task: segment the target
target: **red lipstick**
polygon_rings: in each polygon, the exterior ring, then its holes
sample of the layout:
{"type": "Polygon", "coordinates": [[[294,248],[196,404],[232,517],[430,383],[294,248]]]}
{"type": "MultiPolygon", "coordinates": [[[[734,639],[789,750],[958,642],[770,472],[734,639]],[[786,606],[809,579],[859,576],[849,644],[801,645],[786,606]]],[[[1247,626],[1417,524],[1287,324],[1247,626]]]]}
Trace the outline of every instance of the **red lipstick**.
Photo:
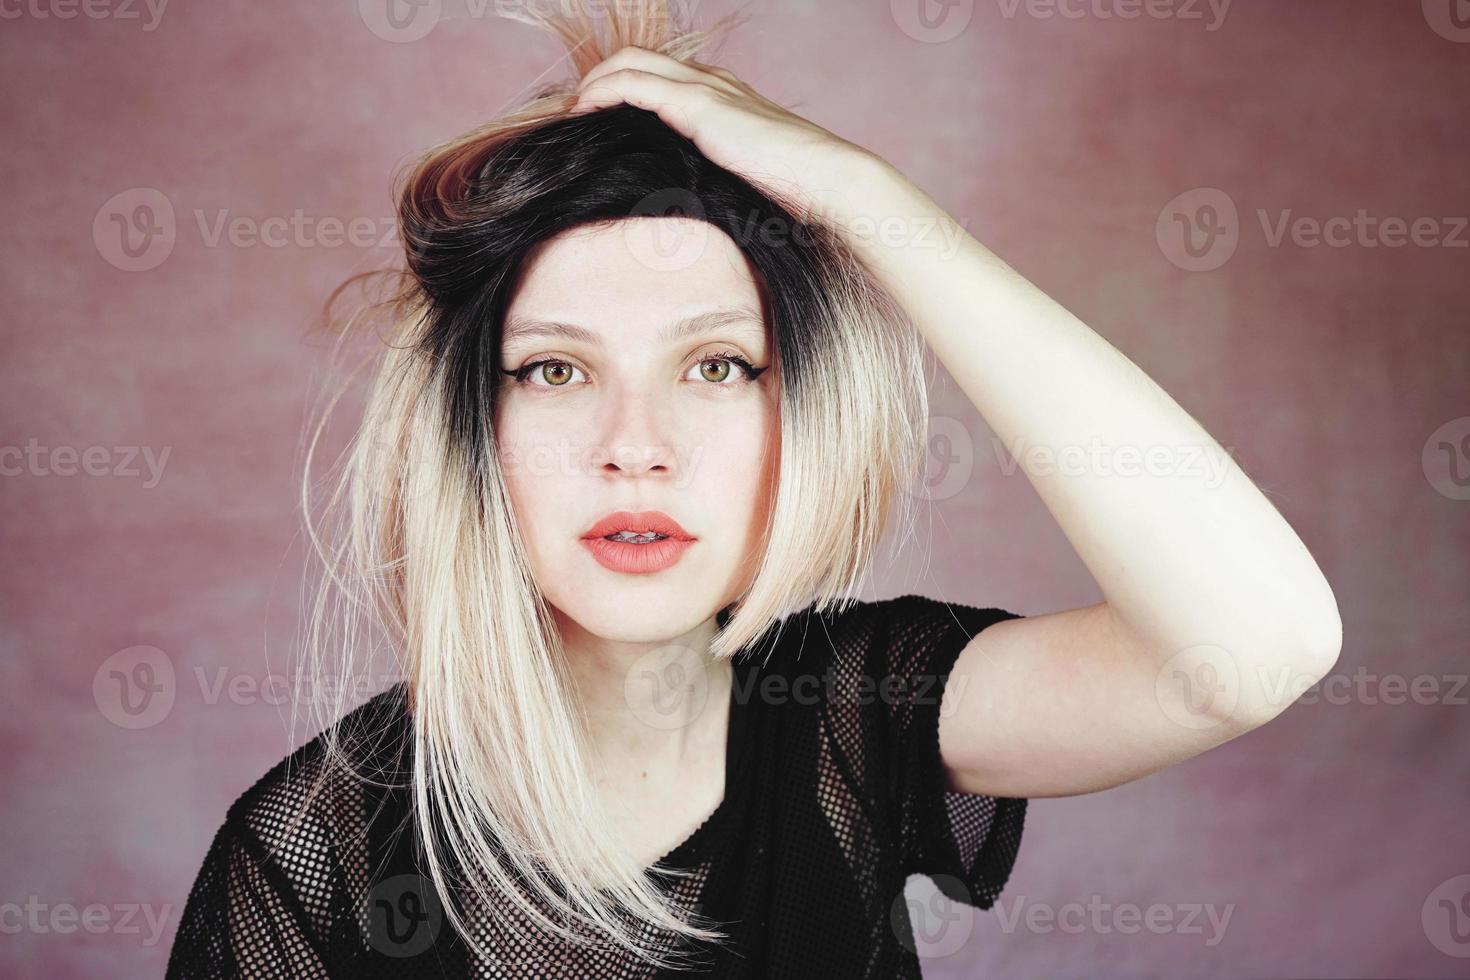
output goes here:
{"type": "Polygon", "coordinates": [[[618,511],[604,516],[582,535],[581,541],[599,563],[612,571],[630,574],[646,574],[661,571],[677,563],[687,548],[697,540],[668,515],[658,511],[634,512],[618,511]]]}

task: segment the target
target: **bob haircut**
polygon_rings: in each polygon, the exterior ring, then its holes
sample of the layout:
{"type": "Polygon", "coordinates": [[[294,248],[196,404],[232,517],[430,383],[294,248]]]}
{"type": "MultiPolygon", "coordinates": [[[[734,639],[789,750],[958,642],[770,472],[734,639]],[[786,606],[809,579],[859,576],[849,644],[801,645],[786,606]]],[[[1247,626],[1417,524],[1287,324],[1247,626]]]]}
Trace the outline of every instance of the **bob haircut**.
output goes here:
{"type": "MultiPolygon", "coordinates": [[[[751,585],[718,615],[712,657],[753,651],[785,618],[813,604],[821,611],[853,601],[896,501],[908,526],[908,483],[921,473],[928,426],[922,347],[912,325],[832,227],[715,164],[651,112],[625,104],[573,116],[576,80],[542,89],[517,110],[428,151],[394,182],[405,267],[353,276],[334,290],[327,311],[353,282],[384,275],[392,286],[334,325],[339,353],[349,337],[366,336],[366,351],[311,428],[302,494],[307,534],[325,569],[307,614],[303,650],[320,673],[331,650],[346,682],[363,647],[362,629],[379,630],[406,682],[411,723],[411,797],[431,877],[449,920],[476,954],[494,959],[454,900],[451,879],[481,911],[509,901],[540,927],[576,945],[621,946],[654,966],[678,966],[671,954],[680,938],[720,942],[722,934],[661,891],[659,875],[683,876],[677,868],[642,869],[609,833],[591,786],[587,727],[557,629],[535,581],[512,512],[494,437],[499,332],[523,259],[534,246],[572,228],[679,213],[732,238],[757,272],[779,380],[779,476],[751,585]],[[333,407],[362,368],[372,367],[361,424],[333,469],[329,498],[314,522],[311,465],[333,407]]],[[[691,31],[660,1],[610,4],[597,21],[565,12],[515,15],[565,41],[578,78],[619,48],[633,44],[683,59],[700,52],[713,31],[691,31]]],[[[374,774],[353,772],[330,718],[321,718],[330,770],[369,782],[374,774]]]]}

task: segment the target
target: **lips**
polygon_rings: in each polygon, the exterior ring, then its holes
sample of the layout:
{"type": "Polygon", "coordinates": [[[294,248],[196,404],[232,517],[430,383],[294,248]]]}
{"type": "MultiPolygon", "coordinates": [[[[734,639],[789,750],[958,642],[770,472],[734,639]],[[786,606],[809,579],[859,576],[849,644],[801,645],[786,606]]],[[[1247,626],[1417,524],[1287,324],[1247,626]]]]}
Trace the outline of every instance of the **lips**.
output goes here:
{"type": "Polygon", "coordinates": [[[678,563],[683,554],[696,540],[668,515],[657,511],[635,513],[620,511],[605,516],[586,531],[580,541],[597,562],[609,571],[626,574],[645,575],[664,571],[678,563]],[[619,532],[646,536],[636,541],[617,536],[619,532]]]}
{"type": "Polygon", "coordinates": [[[639,534],[654,533],[680,541],[692,541],[696,539],[682,528],[677,521],[660,511],[630,512],[618,511],[604,516],[583,533],[583,539],[601,539],[620,532],[639,534]]]}

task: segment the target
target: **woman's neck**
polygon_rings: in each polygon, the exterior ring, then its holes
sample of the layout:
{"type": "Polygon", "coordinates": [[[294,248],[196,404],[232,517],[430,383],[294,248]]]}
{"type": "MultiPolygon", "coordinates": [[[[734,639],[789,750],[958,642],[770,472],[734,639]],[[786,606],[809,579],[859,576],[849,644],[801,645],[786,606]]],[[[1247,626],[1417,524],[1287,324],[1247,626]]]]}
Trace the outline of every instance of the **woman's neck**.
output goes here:
{"type": "Polygon", "coordinates": [[[612,641],[592,635],[570,623],[561,627],[568,664],[588,719],[589,737],[603,763],[611,769],[678,769],[682,763],[723,749],[733,671],[729,661],[715,661],[708,652],[717,627],[713,616],[685,634],[653,643],[612,641]]]}

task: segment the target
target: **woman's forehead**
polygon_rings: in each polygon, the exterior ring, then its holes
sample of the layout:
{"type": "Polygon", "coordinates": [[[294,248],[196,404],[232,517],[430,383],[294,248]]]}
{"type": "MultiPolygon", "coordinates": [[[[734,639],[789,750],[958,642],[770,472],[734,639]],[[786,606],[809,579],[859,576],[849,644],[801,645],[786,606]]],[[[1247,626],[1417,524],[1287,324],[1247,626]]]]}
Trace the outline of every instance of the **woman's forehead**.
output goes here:
{"type": "Polygon", "coordinates": [[[670,342],[688,339],[701,331],[718,327],[726,332],[748,331],[757,341],[765,336],[766,307],[756,271],[731,239],[709,223],[679,218],[643,218],[575,229],[538,245],[525,259],[507,311],[502,341],[506,343],[553,335],[591,344],[605,337],[670,342]]]}

